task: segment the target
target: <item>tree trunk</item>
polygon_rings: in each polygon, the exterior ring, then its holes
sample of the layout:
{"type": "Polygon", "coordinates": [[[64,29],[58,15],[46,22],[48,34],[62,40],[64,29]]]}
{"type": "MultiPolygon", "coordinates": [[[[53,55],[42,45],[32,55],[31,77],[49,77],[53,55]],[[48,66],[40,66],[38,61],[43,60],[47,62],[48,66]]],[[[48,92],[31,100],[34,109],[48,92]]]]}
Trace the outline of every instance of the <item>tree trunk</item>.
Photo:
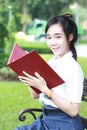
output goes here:
{"type": "Polygon", "coordinates": [[[22,31],[25,32],[26,32],[26,28],[28,19],[28,10],[27,6],[28,0],[24,0],[23,5],[23,26],[22,31]]]}

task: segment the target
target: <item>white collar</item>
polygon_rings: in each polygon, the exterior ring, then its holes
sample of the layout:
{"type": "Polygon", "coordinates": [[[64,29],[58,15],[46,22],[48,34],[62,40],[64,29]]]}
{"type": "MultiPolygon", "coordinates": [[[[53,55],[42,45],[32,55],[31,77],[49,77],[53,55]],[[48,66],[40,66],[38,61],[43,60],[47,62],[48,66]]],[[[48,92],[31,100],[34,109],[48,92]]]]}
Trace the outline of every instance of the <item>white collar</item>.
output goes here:
{"type": "Polygon", "coordinates": [[[65,62],[74,55],[72,53],[70,50],[69,52],[67,52],[64,56],[59,59],[59,60],[55,58],[55,55],[53,58],[56,62],[60,63],[65,61],[65,62]]]}

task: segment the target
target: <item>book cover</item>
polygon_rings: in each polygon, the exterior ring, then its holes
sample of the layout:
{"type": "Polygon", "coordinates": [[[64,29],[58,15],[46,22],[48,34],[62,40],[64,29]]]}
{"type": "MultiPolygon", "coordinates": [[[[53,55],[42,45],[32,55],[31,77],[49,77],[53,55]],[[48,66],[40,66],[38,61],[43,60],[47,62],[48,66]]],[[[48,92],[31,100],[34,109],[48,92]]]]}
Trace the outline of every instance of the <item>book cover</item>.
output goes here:
{"type": "MultiPolygon", "coordinates": [[[[13,48],[7,63],[7,67],[8,66],[16,73],[18,74],[16,75],[21,75],[22,77],[23,73],[22,72],[24,71],[28,73],[33,76],[35,76],[34,73],[37,72],[46,80],[47,84],[50,89],[56,87],[58,85],[60,85],[64,83],[63,79],[52,69],[40,55],[34,50],[26,54],[26,53],[21,47],[16,44],[15,44],[13,48]]],[[[36,92],[39,94],[41,92],[35,88],[32,86],[31,86],[35,91],[36,92]]]]}
{"type": "Polygon", "coordinates": [[[10,64],[16,60],[24,56],[25,54],[26,56],[26,52],[21,48],[20,48],[18,44],[14,44],[13,48],[10,55],[9,59],[7,63],[7,65],[10,64]]]}

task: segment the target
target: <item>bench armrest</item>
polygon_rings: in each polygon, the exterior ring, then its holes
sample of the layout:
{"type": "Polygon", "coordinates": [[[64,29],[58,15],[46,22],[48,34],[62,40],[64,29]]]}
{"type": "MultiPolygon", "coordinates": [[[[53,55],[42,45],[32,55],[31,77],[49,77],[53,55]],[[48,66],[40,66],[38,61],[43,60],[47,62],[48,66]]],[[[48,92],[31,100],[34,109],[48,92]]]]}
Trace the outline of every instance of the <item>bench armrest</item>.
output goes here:
{"type": "Polygon", "coordinates": [[[26,116],[23,114],[27,113],[31,114],[35,120],[37,118],[35,112],[40,112],[41,114],[42,110],[43,109],[37,108],[29,108],[27,109],[22,110],[19,114],[19,120],[21,121],[25,121],[26,120],[26,116]]]}

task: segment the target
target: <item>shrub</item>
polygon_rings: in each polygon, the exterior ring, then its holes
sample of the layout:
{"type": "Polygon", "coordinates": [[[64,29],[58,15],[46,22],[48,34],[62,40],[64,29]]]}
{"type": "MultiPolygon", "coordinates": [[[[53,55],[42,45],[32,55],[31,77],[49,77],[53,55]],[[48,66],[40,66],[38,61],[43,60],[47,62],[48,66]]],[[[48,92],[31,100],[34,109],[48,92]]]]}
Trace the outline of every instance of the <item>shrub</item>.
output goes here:
{"type": "Polygon", "coordinates": [[[16,43],[19,45],[25,50],[31,52],[29,51],[35,50],[39,53],[47,53],[45,54],[50,53],[51,53],[50,49],[48,48],[46,42],[41,42],[37,40],[38,41],[32,41],[34,42],[27,41],[24,39],[19,39],[21,40],[17,39],[16,38],[16,43]]]}
{"type": "Polygon", "coordinates": [[[0,80],[17,80],[17,76],[11,69],[7,67],[2,67],[4,68],[0,69],[0,80]]]}
{"type": "Polygon", "coordinates": [[[8,55],[3,53],[0,53],[0,69],[4,66],[5,66],[7,61],[8,55]]]}
{"type": "Polygon", "coordinates": [[[8,33],[6,28],[1,22],[0,24],[0,53],[3,53],[4,51],[5,43],[5,39],[8,35],[8,33]]]}

